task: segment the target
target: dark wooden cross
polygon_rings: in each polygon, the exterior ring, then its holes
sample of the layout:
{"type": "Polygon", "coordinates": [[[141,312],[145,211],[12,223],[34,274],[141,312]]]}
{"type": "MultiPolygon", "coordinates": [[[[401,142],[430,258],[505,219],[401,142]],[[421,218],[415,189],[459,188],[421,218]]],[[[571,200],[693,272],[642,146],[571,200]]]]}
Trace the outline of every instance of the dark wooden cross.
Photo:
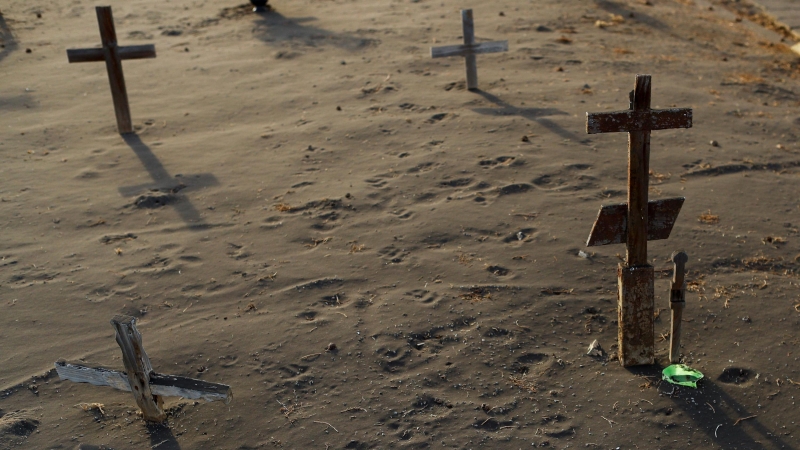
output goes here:
{"type": "Polygon", "coordinates": [[[692,124],[692,109],[686,108],[651,110],[651,75],[636,75],[635,90],[630,93],[630,110],[605,113],[587,113],[587,130],[589,134],[616,132],[628,132],[628,188],[627,203],[602,206],[587,242],[587,246],[611,244],[626,242],[626,264],[620,264],[618,271],[619,287],[618,325],[619,359],[623,366],[654,364],[654,269],[647,261],[647,241],[668,238],[685,198],[675,198],[648,202],[650,141],[650,131],[677,128],[690,128],[692,124]]]}
{"type": "Polygon", "coordinates": [[[180,376],[164,375],[154,372],[149,359],[143,347],[141,335],[135,326],[136,318],[129,316],[117,315],[110,321],[116,331],[116,340],[122,350],[125,373],[99,367],[89,366],[82,363],[74,363],[61,360],[55,363],[56,370],[61,380],[66,380],[100,386],[109,386],[119,390],[132,392],[145,420],[153,422],[163,422],[166,417],[163,407],[163,396],[174,396],[192,399],[202,398],[208,401],[223,400],[228,404],[233,397],[230,386],[180,376]]]}
{"type": "Polygon", "coordinates": [[[155,45],[143,45],[119,47],[117,43],[117,38],[110,6],[97,6],[96,10],[101,36],[102,48],[74,49],[67,49],[67,55],[70,63],[105,61],[107,69],[119,132],[121,134],[133,133],[130,110],[122,68],[121,61],[129,59],[156,58],[155,45]]]}
{"type": "Polygon", "coordinates": [[[467,86],[469,90],[476,90],[478,87],[476,54],[491,53],[508,51],[508,41],[487,42],[479,44],[475,44],[475,39],[473,13],[471,9],[461,10],[464,45],[455,45],[431,48],[431,57],[434,58],[456,56],[464,56],[466,61],[467,81],[467,86]]]}

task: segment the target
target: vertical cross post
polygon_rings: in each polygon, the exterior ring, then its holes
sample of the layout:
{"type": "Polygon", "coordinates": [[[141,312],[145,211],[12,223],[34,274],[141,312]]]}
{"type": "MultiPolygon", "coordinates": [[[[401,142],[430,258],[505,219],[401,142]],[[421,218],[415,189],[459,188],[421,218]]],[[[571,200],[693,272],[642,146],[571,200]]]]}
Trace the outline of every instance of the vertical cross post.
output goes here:
{"type": "Polygon", "coordinates": [[[431,48],[431,54],[432,58],[456,56],[465,56],[467,77],[467,88],[472,91],[478,90],[477,65],[476,54],[503,52],[508,51],[508,41],[485,42],[480,44],[475,44],[475,37],[473,13],[471,9],[461,10],[463,39],[463,45],[455,45],[431,48]]]}
{"type": "Polygon", "coordinates": [[[119,54],[116,33],[111,8],[110,6],[98,6],[96,9],[97,16],[105,59],[118,127],[120,134],[124,134],[133,132],[130,110],[124,78],[121,61],[119,54]]]}
{"type": "Polygon", "coordinates": [[[164,422],[166,415],[162,408],[163,400],[158,396],[152,394],[150,384],[150,377],[153,370],[149,359],[143,347],[141,335],[135,325],[136,321],[135,317],[118,315],[110,321],[116,332],[116,340],[122,351],[123,361],[132,393],[143,414],[145,420],[155,422],[164,422]]]}
{"type": "MultiPolygon", "coordinates": [[[[474,24],[473,13],[472,9],[461,10],[464,47],[471,47],[475,45],[474,24]]],[[[468,90],[474,90],[478,88],[477,67],[477,59],[475,53],[471,52],[465,55],[466,68],[467,86],[468,90]]]]}
{"type": "MultiPolygon", "coordinates": [[[[650,130],[633,131],[629,132],[628,190],[627,200],[628,206],[627,216],[628,220],[628,230],[626,246],[627,254],[626,264],[631,267],[647,265],[648,198],[649,180],[650,130]]],[[[631,92],[631,108],[634,112],[649,112],[651,103],[651,75],[636,75],[635,90],[631,92]]]]}
{"type": "MultiPolygon", "coordinates": [[[[618,313],[619,317],[618,340],[621,361],[627,361],[636,364],[652,364],[654,360],[654,269],[647,261],[648,205],[650,138],[650,129],[629,131],[627,215],[626,264],[618,267],[619,299],[618,313]]],[[[634,114],[638,112],[649,112],[651,101],[651,77],[647,75],[636,75],[635,89],[631,92],[630,107],[634,114]]]]}

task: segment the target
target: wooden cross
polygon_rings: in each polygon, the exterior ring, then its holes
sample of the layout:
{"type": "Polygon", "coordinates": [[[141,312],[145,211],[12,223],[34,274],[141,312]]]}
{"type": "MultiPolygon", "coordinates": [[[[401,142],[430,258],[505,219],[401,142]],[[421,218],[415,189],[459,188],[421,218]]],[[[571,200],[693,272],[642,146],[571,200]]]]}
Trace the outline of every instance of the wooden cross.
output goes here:
{"type": "Polygon", "coordinates": [[[619,291],[618,323],[619,359],[623,366],[654,364],[654,270],[647,260],[647,241],[668,238],[685,199],[681,197],[648,202],[650,141],[650,131],[677,128],[690,128],[692,124],[692,110],[688,108],[679,108],[660,110],[651,110],[651,75],[636,75],[635,90],[630,93],[630,110],[605,113],[587,113],[587,130],[589,134],[616,132],[628,132],[628,190],[627,203],[601,207],[586,246],[611,244],[625,242],[627,252],[625,265],[620,264],[618,271],[619,291]]]}
{"type": "Polygon", "coordinates": [[[232,398],[230,386],[180,376],[162,375],[153,371],[150,361],[142,345],[142,337],[135,325],[136,319],[130,316],[117,315],[110,321],[116,331],[116,340],[122,351],[124,364],[126,372],[119,372],[99,367],[95,367],[60,360],[54,364],[61,380],[66,380],[100,386],[109,386],[119,390],[132,392],[145,420],[153,422],[163,422],[166,417],[163,407],[162,396],[176,396],[191,399],[203,398],[207,401],[223,400],[228,404],[232,398]]]}
{"type": "Polygon", "coordinates": [[[464,44],[431,48],[431,57],[434,58],[454,56],[464,56],[466,61],[467,81],[467,86],[469,90],[476,90],[478,87],[476,54],[503,52],[508,51],[508,41],[487,42],[475,45],[474,25],[472,9],[461,10],[464,44]]]}
{"type": "Polygon", "coordinates": [[[122,68],[121,61],[129,59],[156,58],[155,45],[143,45],[119,47],[117,43],[117,38],[110,6],[97,6],[96,10],[101,36],[102,48],[72,49],[67,50],[68,59],[70,63],[105,61],[107,69],[119,132],[121,134],[133,133],[130,110],[122,68]]]}

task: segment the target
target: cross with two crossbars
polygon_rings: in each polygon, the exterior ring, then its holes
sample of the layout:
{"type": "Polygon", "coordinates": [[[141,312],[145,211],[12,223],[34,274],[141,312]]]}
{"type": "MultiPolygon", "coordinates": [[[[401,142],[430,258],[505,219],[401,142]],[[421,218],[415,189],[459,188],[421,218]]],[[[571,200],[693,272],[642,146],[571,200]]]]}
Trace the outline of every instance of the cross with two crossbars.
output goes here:
{"type": "Polygon", "coordinates": [[[654,364],[654,270],[647,260],[647,241],[668,238],[685,199],[681,197],[648,202],[649,177],[650,131],[677,128],[690,128],[692,124],[692,110],[688,108],[678,108],[659,110],[651,110],[651,75],[636,75],[635,89],[631,93],[629,110],[606,113],[587,113],[587,130],[589,134],[616,132],[628,132],[628,203],[602,206],[587,242],[587,246],[612,244],[625,242],[627,252],[625,264],[620,264],[618,269],[619,287],[618,331],[619,347],[619,360],[623,366],[654,364]]]}

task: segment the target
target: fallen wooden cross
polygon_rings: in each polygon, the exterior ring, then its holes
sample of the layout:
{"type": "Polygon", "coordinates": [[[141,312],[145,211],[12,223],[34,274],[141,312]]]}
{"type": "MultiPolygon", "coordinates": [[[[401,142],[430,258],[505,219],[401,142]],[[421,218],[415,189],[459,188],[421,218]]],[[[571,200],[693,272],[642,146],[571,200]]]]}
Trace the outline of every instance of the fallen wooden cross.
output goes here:
{"type": "Polygon", "coordinates": [[[626,242],[626,264],[620,264],[618,269],[619,293],[618,322],[619,360],[623,366],[654,364],[654,270],[647,260],[647,240],[668,239],[685,198],[675,198],[648,202],[650,141],[650,131],[674,128],[690,128],[692,124],[692,109],[680,108],[661,110],[651,110],[651,75],[636,75],[635,90],[630,93],[630,110],[606,113],[587,113],[587,130],[589,134],[613,132],[628,132],[628,203],[602,206],[587,242],[587,246],[611,244],[626,242]]]}
{"type": "Polygon", "coordinates": [[[503,52],[508,51],[508,41],[487,42],[479,44],[475,44],[473,13],[471,9],[461,10],[464,44],[431,48],[431,57],[434,58],[456,56],[464,56],[466,61],[467,81],[467,86],[469,90],[476,90],[478,86],[477,75],[477,63],[475,55],[479,54],[488,53],[503,52]]]}
{"type": "Polygon", "coordinates": [[[119,132],[120,134],[133,133],[133,129],[128,98],[122,68],[121,61],[129,59],[156,58],[155,45],[143,45],[120,47],[117,43],[117,38],[110,6],[97,6],[96,10],[101,36],[102,48],[68,49],[67,54],[70,63],[105,61],[107,69],[119,132]]]}
{"type": "Polygon", "coordinates": [[[135,325],[136,321],[134,317],[119,315],[110,320],[116,331],[116,339],[123,353],[123,361],[126,372],[119,372],[108,369],[60,360],[54,364],[61,380],[92,384],[98,386],[109,386],[119,390],[132,392],[145,420],[155,422],[162,422],[166,417],[163,407],[162,396],[173,396],[191,399],[204,399],[208,401],[223,400],[228,404],[232,398],[230,386],[180,376],[164,375],[153,372],[150,361],[143,347],[141,335],[135,325]]]}

